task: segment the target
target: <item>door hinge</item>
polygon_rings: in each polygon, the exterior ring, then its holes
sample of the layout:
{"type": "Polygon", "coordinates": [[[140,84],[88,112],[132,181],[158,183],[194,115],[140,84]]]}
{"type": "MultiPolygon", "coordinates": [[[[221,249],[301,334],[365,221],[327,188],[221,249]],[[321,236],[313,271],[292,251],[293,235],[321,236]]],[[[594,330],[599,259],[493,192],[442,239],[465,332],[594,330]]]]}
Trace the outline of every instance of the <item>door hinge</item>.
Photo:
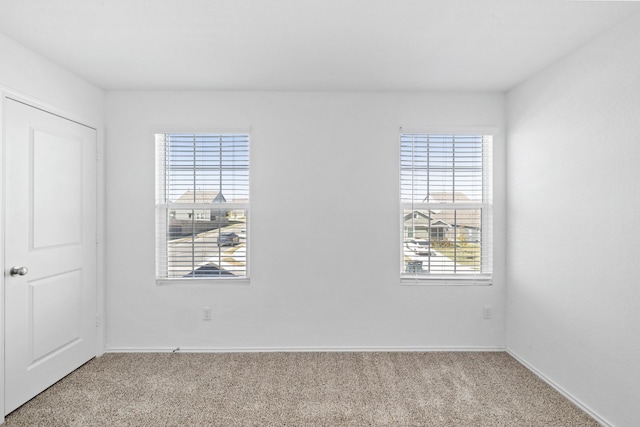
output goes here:
{"type": "Polygon", "coordinates": [[[100,323],[100,319],[98,313],[96,316],[96,328],[98,328],[100,323]]]}

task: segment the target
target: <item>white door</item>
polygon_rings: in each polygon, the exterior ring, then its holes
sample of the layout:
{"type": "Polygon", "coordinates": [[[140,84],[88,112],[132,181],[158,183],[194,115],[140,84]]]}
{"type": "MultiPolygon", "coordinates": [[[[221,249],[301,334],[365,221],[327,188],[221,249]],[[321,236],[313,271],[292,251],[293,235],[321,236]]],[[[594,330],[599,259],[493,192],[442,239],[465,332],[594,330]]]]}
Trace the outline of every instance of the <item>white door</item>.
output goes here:
{"type": "Polygon", "coordinates": [[[5,380],[5,412],[9,413],[96,355],[96,130],[7,98],[5,104],[5,142],[5,380]]]}

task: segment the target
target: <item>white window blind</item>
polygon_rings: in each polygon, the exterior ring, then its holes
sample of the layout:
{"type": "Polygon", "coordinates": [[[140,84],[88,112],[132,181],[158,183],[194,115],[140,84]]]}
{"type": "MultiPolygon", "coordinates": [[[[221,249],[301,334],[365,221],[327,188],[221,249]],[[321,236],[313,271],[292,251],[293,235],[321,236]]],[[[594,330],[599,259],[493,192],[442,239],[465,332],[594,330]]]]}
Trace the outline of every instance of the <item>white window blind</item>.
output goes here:
{"type": "Polygon", "coordinates": [[[249,134],[241,133],[218,134],[210,133],[193,134],[185,133],[155,134],[156,144],[156,276],[158,280],[169,279],[200,279],[248,277],[248,251],[247,230],[249,210],[249,134]]]}
{"type": "Polygon", "coordinates": [[[490,282],[492,272],[492,135],[404,134],[400,136],[400,176],[402,224],[402,279],[432,279],[444,282],[469,281],[490,282]]]}

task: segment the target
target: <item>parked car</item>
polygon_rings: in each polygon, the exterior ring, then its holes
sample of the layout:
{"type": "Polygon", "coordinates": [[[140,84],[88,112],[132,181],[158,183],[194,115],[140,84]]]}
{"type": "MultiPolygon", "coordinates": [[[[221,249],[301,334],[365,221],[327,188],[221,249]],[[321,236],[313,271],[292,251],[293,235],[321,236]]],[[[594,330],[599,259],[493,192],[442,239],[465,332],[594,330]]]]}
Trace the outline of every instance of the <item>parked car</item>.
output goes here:
{"type": "Polygon", "coordinates": [[[433,256],[436,254],[431,249],[430,242],[427,240],[420,240],[413,239],[405,241],[405,247],[418,255],[425,256],[433,256]]]}
{"type": "Polygon", "coordinates": [[[232,246],[238,243],[240,239],[238,235],[234,232],[223,232],[219,234],[218,239],[218,246],[232,246]]]}

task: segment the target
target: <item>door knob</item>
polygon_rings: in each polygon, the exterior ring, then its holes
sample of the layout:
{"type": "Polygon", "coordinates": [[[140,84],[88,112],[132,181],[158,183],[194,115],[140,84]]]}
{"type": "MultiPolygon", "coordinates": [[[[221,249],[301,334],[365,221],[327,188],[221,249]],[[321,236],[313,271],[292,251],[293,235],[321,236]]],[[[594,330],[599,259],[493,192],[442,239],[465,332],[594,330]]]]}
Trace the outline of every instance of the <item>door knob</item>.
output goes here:
{"type": "Polygon", "coordinates": [[[16,275],[22,276],[26,275],[28,272],[28,271],[27,267],[17,267],[15,266],[10,269],[10,275],[13,276],[18,276],[16,275]]]}

